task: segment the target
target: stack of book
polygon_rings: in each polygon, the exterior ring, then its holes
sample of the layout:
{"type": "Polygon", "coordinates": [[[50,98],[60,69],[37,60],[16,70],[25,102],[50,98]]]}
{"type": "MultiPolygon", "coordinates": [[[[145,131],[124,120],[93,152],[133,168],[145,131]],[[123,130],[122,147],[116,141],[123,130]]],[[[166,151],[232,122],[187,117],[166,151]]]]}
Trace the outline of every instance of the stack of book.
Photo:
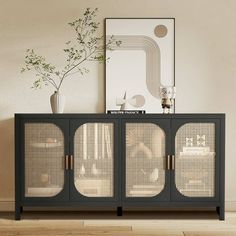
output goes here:
{"type": "Polygon", "coordinates": [[[129,195],[135,197],[145,197],[154,196],[160,192],[162,190],[163,186],[153,185],[133,185],[131,190],[129,191],[129,195]]]}
{"type": "Polygon", "coordinates": [[[110,114],[145,114],[145,110],[108,110],[107,113],[110,114]]]}
{"type": "Polygon", "coordinates": [[[210,149],[210,147],[183,147],[183,152],[180,152],[180,157],[198,156],[214,156],[215,154],[215,152],[211,152],[210,149]]]}

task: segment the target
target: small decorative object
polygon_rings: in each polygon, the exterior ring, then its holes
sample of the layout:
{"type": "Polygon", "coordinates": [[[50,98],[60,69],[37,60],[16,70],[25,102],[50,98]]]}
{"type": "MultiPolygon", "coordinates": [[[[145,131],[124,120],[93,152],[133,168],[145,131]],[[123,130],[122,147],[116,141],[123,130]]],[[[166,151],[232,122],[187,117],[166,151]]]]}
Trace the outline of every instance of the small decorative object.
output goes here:
{"type": "Polygon", "coordinates": [[[124,97],[121,99],[117,98],[116,101],[116,105],[119,106],[120,106],[120,110],[125,110],[126,108],[126,103],[128,102],[126,98],[127,93],[125,91],[124,97]]]}
{"type": "Polygon", "coordinates": [[[158,168],[155,168],[152,172],[149,177],[150,182],[156,182],[157,181],[159,176],[159,172],[158,168]]]}
{"type": "Polygon", "coordinates": [[[30,71],[32,70],[36,72],[35,79],[32,88],[39,89],[43,87],[48,85],[53,86],[56,92],[51,96],[51,101],[52,109],[53,113],[62,113],[64,108],[65,102],[65,97],[60,94],[60,89],[65,79],[69,79],[73,74],[78,73],[82,76],[90,70],[84,66],[84,62],[92,61],[103,62],[105,59],[103,53],[105,47],[109,49],[112,44],[120,45],[122,41],[115,41],[114,37],[110,38],[107,42],[105,46],[103,36],[98,36],[97,34],[100,24],[94,20],[96,16],[98,9],[91,10],[88,7],[84,13],[82,18],[77,19],[69,24],[75,32],[75,39],[70,41],[66,42],[66,48],[63,49],[66,59],[65,66],[62,68],[58,68],[50,62],[47,62],[45,57],[39,55],[32,49],[27,49],[25,59],[25,67],[21,68],[21,72],[30,71]]]}
{"type": "Polygon", "coordinates": [[[193,145],[193,138],[190,138],[186,137],[186,142],[185,143],[186,147],[192,147],[193,145]]]}
{"type": "Polygon", "coordinates": [[[145,102],[145,100],[144,96],[140,95],[135,95],[132,97],[128,99],[127,96],[127,92],[125,92],[124,97],[120,99],[121,98],[117,98],[116,101],[116,105],[119,106],[120,106],[120,110],[128,110],[126,109],[131,107],[129,106],[132,106],[136,108],[138,108],[144,106],[145,102]]]}
{"type": "Polygon", "coordinates": [[[45,186],[47,186],[49,183],[49,174],[47,173],[42,173],[40,177],[41,183],[45,186]]]}
{"type": "Polygon", "coordinates": [[[161,101],[162,106],[163,110],[163,113],[170,113],[171,109],[174,104],[174,101],[176,93],[176,88],[172,86],[168,86],[166,87],[160,87],[161,101]]]}
{"type": "Polygon", "coordinates": [[[205,135],[199,136],[201,135],[197,135],[197,146],[200,146],[205,147],[206,143],[205,135]]]}
{"type": "Polygon", "coordinates": [[[132,150],[130,156],[133,158],[137,157],[137,155],[139,152],[143,152],[143,154],[147,157],[145,158],[152,159],[152,152],[143,142],[139,142],[132,150]]]}
{"type": "Polygon", "coordinates": [[[101,170],[100,170],[96,168],[96,164],[92,164],[91,172],[93,175],[97,175],[101,174],[101,170]]]}
{"type": "Polygon", "coordinates": [[[46,143],[57,143],[58,142],[57,139],[53,138],[47,138],[46,141],[46,143]]]}
{"type": "Polygon", "coordinates": [[[86,171],[85,172],[85,168],[83,164],[82,163],[81,169],[80,167],[79,174],[82,176],[84,176],[86,171]]]}

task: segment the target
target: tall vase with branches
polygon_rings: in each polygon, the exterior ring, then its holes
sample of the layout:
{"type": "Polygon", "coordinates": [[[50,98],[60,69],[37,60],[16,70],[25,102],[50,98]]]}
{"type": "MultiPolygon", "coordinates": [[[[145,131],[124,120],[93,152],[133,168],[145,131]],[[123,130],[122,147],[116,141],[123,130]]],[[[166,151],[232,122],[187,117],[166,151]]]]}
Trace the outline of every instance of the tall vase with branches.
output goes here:
{"type": "MultiPolygon", "coordinates": [[[[89,72],[89,69],[83,63],[87,61],[98,62],[103,62],[107,60],[104,57],[104,48],[111,49],[114,44],[120,47],[121,41],[116,41],[114,37],[110,37],[105,46],[104,43],[104,36],[98,36],[98,31],[100,23],[95,20],[98,10],[98,8],[93,9],[87,8],[82,17],[73,21],[74,22],[67,23],[71,26],[75,33],[75,39],[66,42],[66,46],[63,50],[66,55],[66,60],[64,68],[58,68],[53,64],[47,61],[45,57],[39,55],[32,49],[27,49],[25,57],[24,66],[21,70],[22,73],[29,71],[33,71],[36,72],[35,77],[33,84],[31,88],[36,89],[40,89],[44,86],[52,86],[55,91],[54,96],[60,97],[59,91],[66,80],[70,78],[72,74],[78,73],[82,75],[89,72]]],[[[54,113],[59,113],[63,112],[63,108],[59,109],[56,107],[52,108],[54,113]]],[[[55,104],[57,104],[61,101],[56,98],[55,104]]],[[[62,104],[64,99],[61,99],[62,104]]],[[[51,105],[52,103],[52,97],[51,99],[51,105]]]]}

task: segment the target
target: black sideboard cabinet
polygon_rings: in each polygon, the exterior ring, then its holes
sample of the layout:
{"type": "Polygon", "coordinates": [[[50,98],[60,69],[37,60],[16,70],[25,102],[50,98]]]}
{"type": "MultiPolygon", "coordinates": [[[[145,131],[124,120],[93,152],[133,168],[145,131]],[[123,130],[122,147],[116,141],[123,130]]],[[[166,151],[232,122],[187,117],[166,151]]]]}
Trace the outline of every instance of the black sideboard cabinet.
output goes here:
{"type": "Polygon", "coordinates": [[[143,209],[167,209],[204,208],[215,209],[219,215],[219,220],[224,220],[224,195],[225,141],[225,114],[149,114],[127,115],[97,114],[15,114],[15,219],[19,221],[24,207],[73,207],[79,209],[111,209],[116,210],[118,215],[122,215],[122,210],[143,209]]]}

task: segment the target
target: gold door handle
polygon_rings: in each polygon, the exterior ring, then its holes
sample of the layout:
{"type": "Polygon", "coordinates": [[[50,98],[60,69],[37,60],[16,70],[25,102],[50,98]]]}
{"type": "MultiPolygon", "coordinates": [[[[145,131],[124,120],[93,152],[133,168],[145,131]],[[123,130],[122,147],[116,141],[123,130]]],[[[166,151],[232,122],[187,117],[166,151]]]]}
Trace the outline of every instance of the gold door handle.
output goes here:
{"type": "Polygon", "coordinates": [[[69,156],[67,154],[65,157],[65,169],[68,170],[69,168],[69,156]]]}
{"type": "Polygon", "coordinates": [[[74,168],[74,156],[72,155],[70,155],[70,169],[73,170],[74,168]]]}
{"type": "Polygon", "coordinates": [[[174,170],[175,170],[175,155],[171,155],[171,169],[174,170]]]}
{"type": "Polygon", "coordinates": [[[167,155],[166,162],[166,169],[169,170],[170,170],[170,155],[167,155]]]}

